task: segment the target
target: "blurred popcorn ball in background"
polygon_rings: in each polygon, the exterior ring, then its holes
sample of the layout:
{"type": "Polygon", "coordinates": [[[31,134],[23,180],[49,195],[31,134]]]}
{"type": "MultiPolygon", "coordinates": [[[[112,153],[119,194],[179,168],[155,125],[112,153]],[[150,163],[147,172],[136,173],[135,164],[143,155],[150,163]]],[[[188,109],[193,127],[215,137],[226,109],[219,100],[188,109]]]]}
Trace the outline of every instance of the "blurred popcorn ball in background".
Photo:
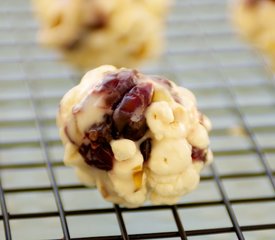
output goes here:
{"type": "Polygon", "coordinates": [[[255,47],[266,55],[271,64],[274,70],[275,64],[275,0],[237,0],[232,2],[231,10],[232,12],[232,19],[236,29],[241,36],[255,47]]]}
{"type": "Polygon", "coordinates": [[[38,33],[38,40],[40,44],[59,50],[67,61],[71,63],[77,68],[84,69],[89,69],[104,64],[111,64],[120,67],[134,67],[139,65],[145,61],[154,59],[161,55],[164,45],[164,31],[167,12],[171,3],[171,0],[63,0],[33,0],[33,6],[34,12],[40,23],[40,29],[38,33]]]}

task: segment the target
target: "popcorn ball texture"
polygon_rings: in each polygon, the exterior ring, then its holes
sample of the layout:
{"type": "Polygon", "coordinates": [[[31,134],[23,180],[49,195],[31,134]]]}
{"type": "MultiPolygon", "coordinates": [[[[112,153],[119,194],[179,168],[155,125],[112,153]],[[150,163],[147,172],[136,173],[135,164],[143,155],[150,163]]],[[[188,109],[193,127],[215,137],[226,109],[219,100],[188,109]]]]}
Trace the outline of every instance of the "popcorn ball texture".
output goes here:
{"type": "Polygon", "coordinates": [[[139,65],[144,61],[156,58],[161,54],[164,43],[163,31],[164,31],[166,13],[169,8],[171,0],[32,0],[35,13],[40,22],[40,30],[38,34],[38,40],[42,45],[58,49],[64,56],[64,58],[80,69],[88,69],[99,66],[103,64],[111,64],[122,67],[131,67],[139,65]]]}
{"type": "Polygon", "coordinates": [[[275,67],[275,0],[235,0],[231,6],[232,18],[234,24],[239,34],[246,40],[266,55],[270,61],[271,65],[275,67]]]}
{"type": "Polygon", "coordinates": [[[104,65],[86,73],[79,84],[66,93],[61,101],[57,121],[60,131],[60,135],[65,148],[64,161],[66,165],[74,167],[81,181],[88,186],[96,186],[106,200],[129,207],[139,207],[148,199],[155,204],[172,204],[177,203],[180,197],[196,188],[199,182],[201,169],[206,164],[210,163],[212,159],[212,153],[209,147],[208,132],[211,128],[211,124],[207,117],[198,111],[195,97],[189,90],[175,85],[172,81],[160,76],[146,76],[136,70],[123,68],[119,69],[110,65],[104,65]]]}

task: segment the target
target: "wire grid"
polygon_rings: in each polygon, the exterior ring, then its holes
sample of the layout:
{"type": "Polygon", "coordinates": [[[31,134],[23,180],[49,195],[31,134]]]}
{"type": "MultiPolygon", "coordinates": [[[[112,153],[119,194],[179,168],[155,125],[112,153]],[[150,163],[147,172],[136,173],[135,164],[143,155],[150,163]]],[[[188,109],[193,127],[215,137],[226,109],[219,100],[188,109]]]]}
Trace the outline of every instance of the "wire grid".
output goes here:
{"type": "Polygon", "coordinates": [[[199,189],[184,197],[177,206],[153,206],[148,204],[138,209],[127,209],[105,202],[95,189],[86,188],[78,182],[70,168],[63,167],[62,158],[63,151],[55,125],[55,116],[60,99],[64,93],[78,82],[81,74],[77,74],[66,65],[59,62],[56,53],[43,49],[36,45],[35,38],[37,24],[32,17],[29,2],[25,0],[2,0],[0,11],[0,132],[0,239],[172,239],[231,239],[275,239],[275,186],[274,182],[275,164],[275,85],[272,73],[262,59],[235,36],[227,20],[227,8],[226,1],[216,0],[195,0],[175,1],[175,5],[169,18],[167,35],[168,43],[167,51],[159,62],[142,69],[143,72],[165,75],[196,93],[200,110],[210,117],[213,123],[211,142],[215,157],[215,163],[204,170],[199,189]]]}

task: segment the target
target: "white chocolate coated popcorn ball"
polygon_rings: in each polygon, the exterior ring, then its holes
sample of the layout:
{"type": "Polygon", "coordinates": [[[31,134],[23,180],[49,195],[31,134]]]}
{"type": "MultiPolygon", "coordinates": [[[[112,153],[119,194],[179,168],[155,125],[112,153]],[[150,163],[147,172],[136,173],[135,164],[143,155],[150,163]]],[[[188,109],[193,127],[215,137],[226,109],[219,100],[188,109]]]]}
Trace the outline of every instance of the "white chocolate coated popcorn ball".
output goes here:
{"type": "Polygon", "coordinates": [[[164,32],[166,17],[171,1],[172,0],[33,0],[34,11],[40,23],[40,28],[38,34],[38,40],[42,45],[59,50],[63,55],[65,60],[71,63],[77,68],[86,69],[99,66],[103,64],[110,64],[121,67],[134,67],[147,60],[154,59],[160,55],[162,51],[164,43],[164,32]]]}
{"type": "Polygon", "coordinates": [[[61,139],[65,147],[64,161],[66,165],[74,167],[80,180],[87,186],[96,186],[106,200],[129,207],[137,207],[143,205],[148,200],[155,204],[175,204],[182,196],[195,189],[199,182],[201,168],[212,161],[212,153],[209,147],[208,131],[212,128],[208,118],[197,110],[195,96],[188,90],[178,86],[169,80],[158,76],[148,76],[134,70],[124,68],[118,69],[112,66],[105,65],[88,72],[83,78],[79,84],[66,93],[61,101],[57,119],[61,139]]]}
{"type": "Polygon", "coordinates": [[[273,68],[275,67],[275,0],[234,0],[231,6],[232,20],[238,34],[263,53],[268,57],[273,68]]]}

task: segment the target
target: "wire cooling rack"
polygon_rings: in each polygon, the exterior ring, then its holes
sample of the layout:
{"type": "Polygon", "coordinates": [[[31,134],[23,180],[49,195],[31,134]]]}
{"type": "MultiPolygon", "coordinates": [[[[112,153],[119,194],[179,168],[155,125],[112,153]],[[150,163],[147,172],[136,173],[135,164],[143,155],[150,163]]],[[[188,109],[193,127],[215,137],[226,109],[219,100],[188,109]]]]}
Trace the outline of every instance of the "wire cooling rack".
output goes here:
{"type": "Polygon", "coordinates": [[[35,42],[37,24],[32,17],[29,2],[25,0],[2,0],[0,11],[0,198],[1,205],[0,218],[0,239],[174,239],[217,239],[221,240],[244,239],[275,240],[275,234],[275,91],[274,77],[261,57],[255,53],[235,36],[227,20],[226,0],[177,0],[169,18],[167,35],[168,43],[167,51],[161,60],[141,71],[167,76],[195,92],[200,109],[211,118],[214,126],[211,137],[216,162],[210,167],[204,170],[199,188],[184,198],[175,206],[153,206],[149,205],[136,209],[125,209],[102,200],[97,191],[83,186],[75,178],[73,170],[64,166],[62,162],[63,151],[55,124],[55,116],[60,99],[65,92],[78,82],[80,76],[64,64],[60,63],[55,53],[41,48],[35,42]]]}

